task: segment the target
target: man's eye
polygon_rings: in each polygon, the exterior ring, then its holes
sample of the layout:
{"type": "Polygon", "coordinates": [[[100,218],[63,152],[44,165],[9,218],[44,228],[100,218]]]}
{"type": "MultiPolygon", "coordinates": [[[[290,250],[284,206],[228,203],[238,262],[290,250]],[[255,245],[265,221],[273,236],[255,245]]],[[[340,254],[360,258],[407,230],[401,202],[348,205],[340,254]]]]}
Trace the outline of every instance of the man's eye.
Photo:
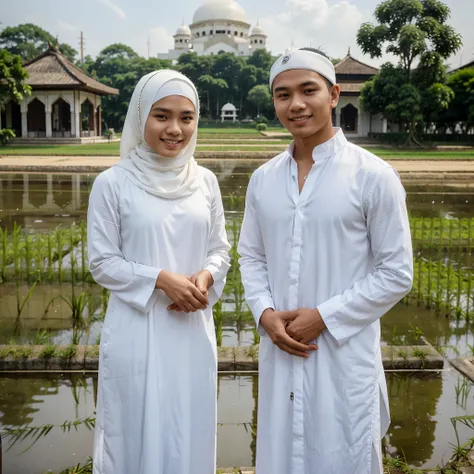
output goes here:
{"type": "Polygon", "coordinates": [[[305,93],[309,94],[315,92],[315,89],[307,89],[306,88],[305,93]]]}

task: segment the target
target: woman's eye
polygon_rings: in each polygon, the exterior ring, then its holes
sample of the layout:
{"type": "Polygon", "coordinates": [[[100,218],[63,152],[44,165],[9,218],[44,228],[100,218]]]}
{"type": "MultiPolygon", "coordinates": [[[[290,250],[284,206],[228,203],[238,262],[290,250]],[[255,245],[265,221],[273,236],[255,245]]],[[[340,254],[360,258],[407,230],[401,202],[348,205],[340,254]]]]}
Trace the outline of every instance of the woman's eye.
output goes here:
{"type": "Polygon", "coordinates": [[[193,117],[189,116],[185,116],[184,118],[183,116],[183,120],[187,122],[189,122],[193,120],[193,117]]]}
{"type": "Polygon", "coordinates": [[[158,114],[154,116],[159,120],[165,120],[167,119],[166,115],[165,115],[158,114]]]}

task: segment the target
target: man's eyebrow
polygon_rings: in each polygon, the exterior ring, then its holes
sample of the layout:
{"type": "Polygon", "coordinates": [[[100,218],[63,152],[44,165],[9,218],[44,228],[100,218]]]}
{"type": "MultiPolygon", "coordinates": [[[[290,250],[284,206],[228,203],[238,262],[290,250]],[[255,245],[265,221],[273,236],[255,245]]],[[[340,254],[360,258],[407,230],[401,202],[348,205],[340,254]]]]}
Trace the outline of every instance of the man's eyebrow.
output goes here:
{"type": "MultiPolygon", "coordinates": [[[[308,80],[303,83],[300,84],[296,87],[305,87],[311,85],[315,86],[319,85],[316,81],[312,80],[308,80]]],[[[286,86],[279,86],[281,87],[277,87],[274,89],[274,93],[275,93],[288,90],[290,88],[286,86]]]]}

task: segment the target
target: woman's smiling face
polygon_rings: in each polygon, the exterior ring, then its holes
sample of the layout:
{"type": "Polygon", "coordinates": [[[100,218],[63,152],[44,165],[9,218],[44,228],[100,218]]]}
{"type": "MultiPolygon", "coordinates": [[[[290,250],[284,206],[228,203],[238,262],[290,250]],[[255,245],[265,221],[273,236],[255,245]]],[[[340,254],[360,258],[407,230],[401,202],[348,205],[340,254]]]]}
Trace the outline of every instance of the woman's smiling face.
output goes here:
{"type": "Polygon", "coordinates": [[[144,137],[147,144],[153,151],[161,156],[171,158],[176,157],[189,143],[194,133],[196,126],[196,114],[194,105],[188,98],[178,95],[171,95],[156,102],[152,106],[145,125],[144,137]]]}

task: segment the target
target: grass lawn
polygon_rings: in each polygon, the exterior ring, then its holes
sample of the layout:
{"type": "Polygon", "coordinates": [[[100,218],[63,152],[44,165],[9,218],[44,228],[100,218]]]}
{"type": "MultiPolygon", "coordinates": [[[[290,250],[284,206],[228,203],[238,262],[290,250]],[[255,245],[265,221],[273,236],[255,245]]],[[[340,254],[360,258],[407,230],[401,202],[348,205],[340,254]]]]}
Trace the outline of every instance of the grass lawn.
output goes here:
{"type": "MultiPolygon", "coordinates": [[[[0,147],[0,155],[73,156],[119,156],[119,142],[106,143],[81,145],[41,145],[37,146],[17,145],[9,145],[5,147],[0,147]]],[[[427,151],[407,150],[380,148],[370,148],[371,152],[385,159],[408,159],[437,160],[474,160],[474,150],[450,151],[427,151]]],[[[257,144],[259,146],[249,146],[252,142],[245,142],[245,140],[240,140],[238,148],[227,143],[219,144],[205,144],[198,146],[197,150],[213,152],[222,151],[260,152],[264,151],[276,154],[285,149],[287,145],[286,141],[257,144]]]]}

